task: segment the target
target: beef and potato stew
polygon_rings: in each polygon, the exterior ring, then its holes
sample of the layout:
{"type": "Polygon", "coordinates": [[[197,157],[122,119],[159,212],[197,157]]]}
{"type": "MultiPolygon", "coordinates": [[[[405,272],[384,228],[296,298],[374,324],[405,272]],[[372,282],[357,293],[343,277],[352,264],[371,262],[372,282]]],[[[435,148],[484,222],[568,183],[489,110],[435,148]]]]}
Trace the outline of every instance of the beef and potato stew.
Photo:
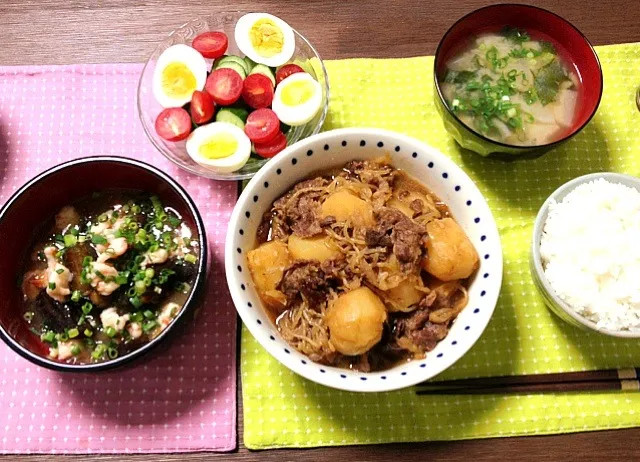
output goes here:
{"type": "Polygon", "coordinates": [[[94,193],[62,208],[36,232],[34,244],[26,255],[21,285],[24,303],[24,318],[30,328],[49,348],[49,357],[58,361],[74,364],[96,363],[114,359],[140,347],[160,334],[182,309],[195,281],[200,250],[192,229],[172,207],[162,203],[159,198],[140,191],[109,190],[94,193]]]}
{"type": "Polygon", "coordinates": [[[477,252],[468,237],[451,215],[447,206],[422,184],[391,165],[387,157],[371,161],[352,161],[339,170],[321,173],[298,183],[274,203],[264,216],[256,236],[257,247],[247,253],[248,265],[259,296],[284,340],[297,350],[319,363],[362,371],[385,370],[401,362],[423,357],[444,339],[456,317],[467,304],[467,287],[479,264],[477,252]]]}

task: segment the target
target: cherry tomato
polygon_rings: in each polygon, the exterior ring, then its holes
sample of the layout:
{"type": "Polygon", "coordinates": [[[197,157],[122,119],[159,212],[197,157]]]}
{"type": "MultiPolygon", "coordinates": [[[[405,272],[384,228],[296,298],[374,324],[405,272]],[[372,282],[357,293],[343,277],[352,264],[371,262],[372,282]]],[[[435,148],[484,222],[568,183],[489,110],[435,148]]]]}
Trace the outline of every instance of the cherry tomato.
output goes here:
{"type": "Polygon", "coordinates": [[[295,64],[286,64],[276,71],[276,85],[280,83],[283,80],[291,75],[296,73],[305,72],[301,67],[295,64]]]}
{"type": "Polygon", "coordinates": [[[271,105],[274,95],[274,88],[270,79],[264,75],[256,73],[250,75],[244,80],[242,94],[245,103],[251,107],[256,109],[261,108],[265,108],[271,105]]]}
{"type": "Polygon", "coordinates": [[[246,134],[253,143],[263,144],[268,142],[274,138],[280,133],[280,122],[277,116],[271,109],[265,108],[260,108],[250,113],[246,121],[244,130],[246,134]]]}
{"type": "Polygon", "coordinates": [[[243,82],[242,78],[238,72],[229,68],[222,68],[213,71],[207,79],[205,86],[205,90],[213,98],[214,102],[220,105],[230,105],[236,102],[241,96],[243,88],[243,82]]]}
{"type": "Polygon", "coordinates": [[[190,105],[190,111],[193,122],[198,125],[208,122],[213,118],[215,111],[214,103],[212,97],[207,93],[203,91],[194,91],[190,105]]]}
{"type": "Polygon", "coordinates": [[[158,116],[155,122],[155,129],[159,136],[166,140],[174,142],[186,139],[190,134],[192,127],[191,118],[188,112],[182,108],[165,108],[158,116]]]}
{"type": "Polygon", "coordinates": [[[204,58],[215,59],[223,56],[227,49],[228,45],[228,39],[225,33],[219,32],[215,32],[204,32],[195,37],[192,43],[192,47],[198,51],[204,58]]]}
{"type": "Polygon", "coordinates": [[[271,158],[286,148],[287,144],[287,140],[285,135],[282,132],[278,132],[274,138],[263,144],[259,143],[254,143],[254,148],[257,154],[264,158],[271,158]]]}

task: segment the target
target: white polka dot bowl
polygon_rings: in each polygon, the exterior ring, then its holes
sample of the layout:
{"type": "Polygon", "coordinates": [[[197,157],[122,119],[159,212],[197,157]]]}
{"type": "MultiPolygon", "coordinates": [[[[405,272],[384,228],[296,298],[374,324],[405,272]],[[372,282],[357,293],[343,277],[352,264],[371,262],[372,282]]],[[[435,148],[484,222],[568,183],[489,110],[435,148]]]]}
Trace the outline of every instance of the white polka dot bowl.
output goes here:
{"type": "MultiPolygon", "coordinates": [[[[164,50],[174,45],[181,44],[190,45],[196,36],[206,31],[220,31],[225,33],[229,40],[227,54],[243,56],[234,41],[234,31],[237,20],[246,13],[237,11],[210,15],[197,18],[179,27],[158,45],[146,62],[141,75],[137,92],[138,113],[144,130],[149,139],[156,149],[169,160],[185,170],[197,175],[213,179],[234,181],[250,178],[270,160],[252,155],[246,165],[235,172],[227,173],[215,172],[197,163],[187,154],[184,141],[174,143],[165,140],[156,133],[155,120],[163,109],[154,97],[152,88],[154,70],[158,59],[164,50]]],[[[329,96],[329,79],[324,65],[318,53],[308,40],[294,29],[295,43],[295,51],[291,61],[297,64],[319,81],[323,90],[323,100],[321,109],[312,120],[302,126],[292,127],[286,132],[287,144],[291,145],[300,140],[319,132],[327,115],[329,96]]],[[[208,67],[212,65],[212,60],[207,59],[208,67]]]]}
{"type": "Polygon", "coordinates": [[[544,203],[539,211],[535,221],[530,250],[530,268],[534,284],[542,297],[546,306],[561,319],[574,326],[587,331],[597,332],[605,335],[622,338],[640,338],[640,331],[620,330],[611,330],[600,326],[595,322],[586,318],[580,314],[561,298],[557,294],[545,275],[545,267],[542,260],[540,249],[542,237],[547,220],[550,203],[555,202],[560,202],[577,187],[585,183],[600,179],[630,187],[640,191],[640,179],[635,177],[623,174],[610,172],[600,172],[580,176],[564,184],[554,191],[544,203]]]}
{"type": "Polygon", "coordinates": [[[227,233],[225,253],[226,277],[234,303],[243,321],[253,335],[267,351],[289,369],[308,379],[329,387],[357,392],[379,392],[404,388],[432,378],[451,366],[469,350],[482,334],[493,314],[501,286],[503,263],[500,239],[493,216],[483,196],[470,178],[450,159],[435,149],[415,139],[393,132],[376,129],[353,128],[336,130],[319,134],[290,146],[255,175],[245,188],[233,211],[227,233]],[[320,171],[343,166],[349,161],[375,158],[390,154],[393,166],[405,171],[422,182],[448,205],[453,215],[469,237],[480,255],[480,265],[469,287],[469,303],[456,319],[447,337],[422,359],[403,363],[385,371],[365,373],[318,364],[295,350],[283,340],[262,305],[251,278],[246,259],[247,252],[255,247],[257,230],[263,215],[274,201],[298,182],[320,171]]]}

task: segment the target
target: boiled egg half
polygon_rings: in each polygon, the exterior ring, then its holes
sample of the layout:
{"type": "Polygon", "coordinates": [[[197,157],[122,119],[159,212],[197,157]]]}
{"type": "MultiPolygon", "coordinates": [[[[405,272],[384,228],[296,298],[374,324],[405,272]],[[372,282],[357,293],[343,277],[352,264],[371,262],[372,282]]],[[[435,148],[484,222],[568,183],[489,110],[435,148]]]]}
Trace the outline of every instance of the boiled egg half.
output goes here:
{"type": "Polygon", "coordinates": [[[312,120],[321,108],[323,99],[322,94],[322,86],[311,75],[305,72],[299,72],[291,75],[280,82],[276,88],[272,104],[272,108],[282,123],[292,126],[297,126],[305,124],[312,120]]]}
{"type": "Polygon", "coordinates": [[[183,44],[179,44],[170,47],[161,54],[157,61],[153,77],[153,95],[163,108],[180,107],[190,102],[194,91],[203,89],[205,85],[207,76],[207,65],[203,56],[197,51],[191,47],[183,44]]]}
{"type": "Polygon", "coordinates": [[[252,60],[257,63],[272,67],[280,66],[290,60],[295,50],[295,38],[293,30],[286,22],[275,16],[265,13],[250,13],[241,17],[237,22],[235,28],[235,40],[239,50],[252,60]]]}
{"type": "Polygon", "coordinates": [[[251,142],[242,129],[230,123],[224,122],[214,122],[195,129],[186,141],[186,151],[195,162],[216,172],[225,173],[237,171],[245,165],[251,155],[251,142]]]}

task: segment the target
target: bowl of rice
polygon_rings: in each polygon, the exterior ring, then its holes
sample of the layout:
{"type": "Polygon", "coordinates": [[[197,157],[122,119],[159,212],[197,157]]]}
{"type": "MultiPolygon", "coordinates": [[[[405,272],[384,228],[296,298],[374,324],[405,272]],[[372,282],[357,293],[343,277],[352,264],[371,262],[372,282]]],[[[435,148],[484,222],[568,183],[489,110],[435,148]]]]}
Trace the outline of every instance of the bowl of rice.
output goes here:
{"type": "Polygon", "coordinates": [[[530,262],[533,279],[547,306],[562,319],[578,327],[616,337],[640,338],[640,205],[640,179],[619,173],[594,173],[571,180],[552,193],[542,206],[535,221],[530,262]]]}

